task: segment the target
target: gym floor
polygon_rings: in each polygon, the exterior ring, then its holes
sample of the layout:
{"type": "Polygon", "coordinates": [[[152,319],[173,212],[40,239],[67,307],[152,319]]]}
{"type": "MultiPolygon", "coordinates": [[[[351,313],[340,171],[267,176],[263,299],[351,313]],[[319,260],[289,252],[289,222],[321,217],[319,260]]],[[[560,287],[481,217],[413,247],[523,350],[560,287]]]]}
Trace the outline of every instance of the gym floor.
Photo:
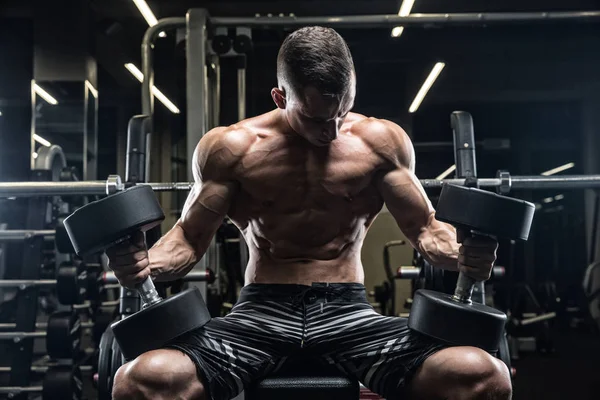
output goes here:
{"type": "Polygon", "coordinates": [[[539,354],[524,354],[521,359],[515,361],[514,365],[517,369],[517,374],[514,384],[514,399],[519,400],[543,399],[548,400],[597,400],[600,396],[600,341],[597,333],[569,331],[558,333],[556,339],[556,353],[547,355],[539,354]]]}

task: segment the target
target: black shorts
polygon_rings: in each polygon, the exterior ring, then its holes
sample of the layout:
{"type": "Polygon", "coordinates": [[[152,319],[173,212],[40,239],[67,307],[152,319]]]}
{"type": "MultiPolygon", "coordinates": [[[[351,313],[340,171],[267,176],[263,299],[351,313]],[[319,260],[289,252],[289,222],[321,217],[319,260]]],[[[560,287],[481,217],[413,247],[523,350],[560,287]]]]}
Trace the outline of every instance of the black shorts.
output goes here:
{"type": "Polygon", "coordinates": [[[168,346],[186,353],[196,365],[199,376],[211,400],[232,399],[253,383],[275,372],[294,356],[313,357],[319,361],[336,366],[343,373],[358,380],[370,390],[391,400],[402,393],[411,377],[427,357],[447,345],[409,330],[406,318],[386,317],[377,313],[367,300],[364,286],[360,284],[336,284],[316,283],[311,286],[295,285],[251,284],[242,289],[238,302],[227,316],[213,319],[206,325],[179,338],[168,346]]]}

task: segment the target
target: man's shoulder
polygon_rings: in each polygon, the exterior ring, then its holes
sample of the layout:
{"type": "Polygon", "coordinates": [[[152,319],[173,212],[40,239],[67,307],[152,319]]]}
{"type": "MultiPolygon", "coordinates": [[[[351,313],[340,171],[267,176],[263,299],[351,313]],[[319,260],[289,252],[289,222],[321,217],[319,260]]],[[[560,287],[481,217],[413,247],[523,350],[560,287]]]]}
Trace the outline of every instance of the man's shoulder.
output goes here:
{"type": "Polygon", "coordinates": [[[195,151],[193,165],[197,168],[200,175],[207,176],[229,176],[256,139],[256,135],[250,130],[239,124],[235,124],[230,126],[217,127],[212,129],[204,135],[198,144],[195,151]]]}
{"type": "Polygon", "coordinates": [[[352,116],[356,119],[352,125],[351,130],[353,134],[359,137],[376,153],[388,160],[396,159],[400,156],[402,158],[412,158],[413,148],[411,140],[406,132],[397,124],[391,121],[372,117],[360,116],[352,116]]]}

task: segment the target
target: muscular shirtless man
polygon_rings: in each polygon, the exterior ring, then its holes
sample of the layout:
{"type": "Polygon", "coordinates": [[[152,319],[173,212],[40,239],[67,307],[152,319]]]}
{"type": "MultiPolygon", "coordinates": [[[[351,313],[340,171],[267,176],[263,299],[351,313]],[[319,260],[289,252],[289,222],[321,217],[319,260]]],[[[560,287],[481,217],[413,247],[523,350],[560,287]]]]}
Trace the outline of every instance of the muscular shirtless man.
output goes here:
{"type": "Polygon", "coordinates": [[[355,95],[355,75],[352,57],[344,40],[332,29],[313,27],[300,29],[286,38],[277,58],[278,87],[270,92],[277,107],[274,111],[207,133],[198,144],[193,161],[195,182],[179,221],[149,252],[134,246],[112,249],[108,258],[122,285],[132,286],[150,274],[158,281],[182,278],[201,257],[226,214],[238,226],[248,243],[250,255],[245,277],[246,284],[230,314],[177,339],[166,348],[148,352],[120,368],[115,378],[113,396],[117,399],[231,399],[250,384],[277,370],[288,360],[300,354],[333,365],[385,398],[440,399],[510,399],[511,387],[508,370],[503,363],[478,348],[450,346],[408,330],[407,319],[377,315],[366,299],[360,254],[366,231],[385,203],[411,244],[434,266],[452,270],[460,269],[478,279],[488,279],[494,262],[497,243],[490,240],[469,240],[458,246],[454,228],[436,220],[434,210],[414,173],[414,152],[408,135],[394,123],[351,113],[355,95]]]}

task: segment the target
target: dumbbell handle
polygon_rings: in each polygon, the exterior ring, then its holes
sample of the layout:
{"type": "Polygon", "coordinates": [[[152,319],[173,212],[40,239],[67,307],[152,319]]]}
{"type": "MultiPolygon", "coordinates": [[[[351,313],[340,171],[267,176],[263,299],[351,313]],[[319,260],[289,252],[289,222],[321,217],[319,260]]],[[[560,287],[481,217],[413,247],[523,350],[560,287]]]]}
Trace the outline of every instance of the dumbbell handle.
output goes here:
{"type": "Polygon", "coordinates": [[[147,277],[142,283],[136,286],[136,290],[139,292],[143,305],[143,307],[147,307],[162,301],[162,299],[158,293],[154,284],[151,278],[147,277]]]}
{"type": "Polygon", "coordinates": [[[474,286],[477,281],[474,279],[466,275],[462,272],[460,272],[458,278],[457,283],[453,297],[457,301],[465,303],[470,303],[473,290],[474,286]]]}
{"type": "MultiPolygon", "coordinates": [[[[143,282],[135,286],[135,288],[139,294],[144,308],[153,305],[163,300],[158,293],[154,284],[150,276],[148,276],[143,282]]],[[[122,243],[123,242],[132,240],[132,236],[128,235],[115,242],[114,244],[122,243]]],[[[146,246],[145,239],[144,241],[144,247],[146,246]]]]}
{"type": "MultiPolygon", "coordinates": [[[[455,290],[453,297],[454,300],[464,303],[471,303],[471,299],[474,287],[477,281],[461,272],[459,274],[455,290]]],[[[471,231],[468,231],[464,229],[457,229],[457,243],[463,243],[464,239],[472,235],[471,231]]]]}

